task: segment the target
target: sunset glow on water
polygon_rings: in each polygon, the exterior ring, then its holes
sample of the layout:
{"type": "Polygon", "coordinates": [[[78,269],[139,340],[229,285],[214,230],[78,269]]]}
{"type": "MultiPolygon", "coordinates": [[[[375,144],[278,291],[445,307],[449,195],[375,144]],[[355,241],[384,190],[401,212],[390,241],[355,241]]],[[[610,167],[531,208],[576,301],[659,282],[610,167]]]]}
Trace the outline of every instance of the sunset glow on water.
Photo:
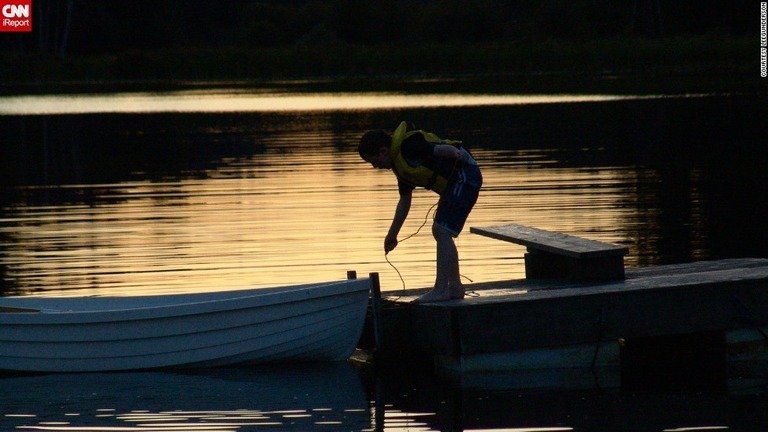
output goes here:
{"type": "Polygon", "coordinates": [[[658,96],[580,95],[503,95],[481,94],[406,94],[373,92],[349,93],[317,93],[309,94],[260,92],[254,93],[237,90],[219,90],[215,91],[183,91],[152,93],[77,94],[67,95],[29,95],[0,97],[0,115],[84,114],[91,113],[149,113],[182,112],[230,113],[235,112],[287,112],[369,110],[382,110],[391,109],[488,106],[599,102],[622,100],[658,98],[658,96]]]}

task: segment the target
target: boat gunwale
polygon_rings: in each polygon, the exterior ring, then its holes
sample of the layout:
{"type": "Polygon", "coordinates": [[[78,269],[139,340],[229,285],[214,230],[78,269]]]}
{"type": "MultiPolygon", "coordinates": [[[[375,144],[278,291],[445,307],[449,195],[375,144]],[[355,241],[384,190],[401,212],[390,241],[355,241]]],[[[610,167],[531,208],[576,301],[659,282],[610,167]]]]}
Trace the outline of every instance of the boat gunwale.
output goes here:
{"type": "Polygon", "coordinates": [[[258,305],[185,315],[171,315],[146,318],[132,318],[121,320],[90,322],[48,322],[42,323],[28,322],[17,324],[9,331],[0,333],[0,346],[5,343],[69,343],[74,344],[94,342],[104,343],[166,338],[222,332],[257,325],[264,325],[324,313],[330,310],[359,306],[367,306],[368,296],[366,292],[359,290],[333,296],[314,297],[303,300],[266,305],[258,305]],[[237,320],[233,321],[231,317],[232,312],[238,314],[237,320]],[[222,314],[226,315],[222,319],[210,320],[222,314]],[[304,302],[312,302],[307,306],[298,306],[304,302]],[[191,322],[204,325],[190,326],[191,322]],[[115,337],[118,332],[121,336],[115,337]]]}
{"type": "Polygon", "coordinates": [[[268,306],[336,296],[369,289],[369,278],[363,278],[315,284],[300,285],[262,289],[251,289],[203,293],[176,294],[155,296],[118,297],[66,298],[38,297],[12,297],[0,298],[0,306],[32,308],[36,300],[40,303],[52,303],[59,301],[75,307],[82,302],[107,303],[113,301],[118,303],[122,300],[133,305],[142,300],[162,300],[161,304],[120,308],[113,307],[102,309],[58,309],[38,308],[40,312],[0,313],[0,324],[57,325],[98,323],[128,321],[196,315],[268,306]],[[234,297],[225,297],[226,293],[241,294],[234,297]],[[18,302],[12,299],[25,299],[18,302]],[[171,302],[177,298],[180,302],[171,302]],[[188,299],[196,301],[184,301],[188,299]]]}

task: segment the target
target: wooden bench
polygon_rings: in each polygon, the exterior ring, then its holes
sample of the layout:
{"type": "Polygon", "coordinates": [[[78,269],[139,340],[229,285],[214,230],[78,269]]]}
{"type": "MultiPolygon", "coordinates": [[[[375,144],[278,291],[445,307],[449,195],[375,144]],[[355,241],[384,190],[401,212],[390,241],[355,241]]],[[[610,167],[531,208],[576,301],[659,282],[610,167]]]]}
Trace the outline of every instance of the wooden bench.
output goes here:
{"type": "Polygon", "coordinates": [[[623,257],[629,252],[627,247],[582,238],[565,234],[552,232],[516,224],[510,224],[493,227],[471,227],[469,232],[526,246],[525,262],[526,278],[558,278],[567,279],[575,282],[615,280],[625,279],[623,257]]]}

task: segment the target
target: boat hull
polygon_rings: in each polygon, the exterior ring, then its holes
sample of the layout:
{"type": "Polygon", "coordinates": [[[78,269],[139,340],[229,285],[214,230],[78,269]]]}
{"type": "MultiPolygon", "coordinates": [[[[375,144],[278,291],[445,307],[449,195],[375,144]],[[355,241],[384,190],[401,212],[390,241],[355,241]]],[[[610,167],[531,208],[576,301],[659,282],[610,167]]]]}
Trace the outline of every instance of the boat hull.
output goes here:
{"type": "Polygon", "coordinates": [[[254,363],[345,360],[351,355],[360,337],[367,307],[369,282],[366,278],[327,284],[278,288],[274,289],[234,291],[223,293],[115,298],[60,299],[27,297],[21,298],[0,298],[0,307],[33,310],[28,312],[0,313],[0,370],[46,372],[86,372],[170,368],[210,367],[254,363]]]}

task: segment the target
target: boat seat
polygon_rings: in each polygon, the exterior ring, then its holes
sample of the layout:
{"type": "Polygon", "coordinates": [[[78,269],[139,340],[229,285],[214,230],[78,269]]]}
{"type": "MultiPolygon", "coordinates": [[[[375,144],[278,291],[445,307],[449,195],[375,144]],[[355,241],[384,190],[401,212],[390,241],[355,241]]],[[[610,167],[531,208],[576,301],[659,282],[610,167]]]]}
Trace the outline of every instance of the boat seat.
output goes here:
{"type": "Polygon", "coordinates": [[[471,227],[470,232],[496,239],[526,246],[525,262],[526,278],[535,279],[550,278],[567,279],[575,282],[625,279],[623,257],[629,252],[627,247],[544,230],[517,224],[506,224],[506,225],[487,227],[471,227]]]}

